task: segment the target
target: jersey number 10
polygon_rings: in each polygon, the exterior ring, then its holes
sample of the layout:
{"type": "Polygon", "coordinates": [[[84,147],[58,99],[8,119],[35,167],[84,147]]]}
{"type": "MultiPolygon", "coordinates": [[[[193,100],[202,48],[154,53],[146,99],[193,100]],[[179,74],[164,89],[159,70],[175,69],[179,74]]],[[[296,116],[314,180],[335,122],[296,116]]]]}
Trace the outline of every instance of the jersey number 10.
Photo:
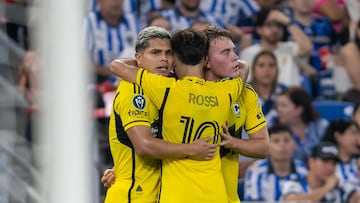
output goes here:
{"type": "Polygon", "coordinates": [[[190,143],[197,139],[201,137],[209,136],[213,136],[213,144],[218,143],[219,139],[219,124],[215,121],[210,121],[202,122],[195,131],[194,126],[195,122],[194,118],[189,117],[185,116],[181,116],[180,122],[185,124],[184,125],[184,129],[182,143],[190,143]],[[205,130],[206,134],[203,134],[205,130]],[[211,134],[208,133],[210,130],[211,134]],[[210,128],[212,129],[207,129],[210,128]]]}

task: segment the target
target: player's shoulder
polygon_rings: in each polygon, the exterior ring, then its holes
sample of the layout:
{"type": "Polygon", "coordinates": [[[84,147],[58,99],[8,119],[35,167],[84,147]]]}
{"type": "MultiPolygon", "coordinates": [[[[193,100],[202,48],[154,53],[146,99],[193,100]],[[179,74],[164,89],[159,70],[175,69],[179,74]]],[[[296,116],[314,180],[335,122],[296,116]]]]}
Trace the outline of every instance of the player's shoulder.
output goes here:
{"type": "Polygon", "coordinates": [[[130,93],[137,94],[143,94],[143,89],[139,86],[137,84],[133,83],[123,80],[119,83],[118,89],[117,87],[117,92],[118,92],[123,95],[123,94],[127,93],[125,94],[132,94],[130,93]]]}
{"type": "Polygon", "coordinates": [[[243,86],[243,88],[242,93],[240,98],[244,100],[256,100],[258,99],[258,95],[256,91],[252,86],[252,85],[248,83],[244,83],[243,86]]]}
{"type": "Polygon", "coordinates": [[[257,92],[256,91],[251,84],[247,83],[244,83],[243,85],[244,87],[244,91],[243,89],[244,92],[253,94],[257,95],[257,92]]]}

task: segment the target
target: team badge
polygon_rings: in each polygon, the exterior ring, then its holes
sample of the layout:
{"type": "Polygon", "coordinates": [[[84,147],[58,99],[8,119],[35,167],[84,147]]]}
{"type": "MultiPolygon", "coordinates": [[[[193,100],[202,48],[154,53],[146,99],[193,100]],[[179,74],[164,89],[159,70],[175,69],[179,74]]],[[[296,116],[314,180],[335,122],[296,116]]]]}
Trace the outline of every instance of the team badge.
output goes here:
{"type": "Polygon", "coordinates": [[[136,109],[137,108],[139,110],[143,110],[145,108],[146,104],[146,100],[143,95],[135,95],[132,100],[132,102],[136,109]]]}
{"type": "Polygon", "coordinates": [[[236,115],[239,115],[240,113],[240,107],[238,103],[234,103],[233,106],[233,110],[236,115]]]}

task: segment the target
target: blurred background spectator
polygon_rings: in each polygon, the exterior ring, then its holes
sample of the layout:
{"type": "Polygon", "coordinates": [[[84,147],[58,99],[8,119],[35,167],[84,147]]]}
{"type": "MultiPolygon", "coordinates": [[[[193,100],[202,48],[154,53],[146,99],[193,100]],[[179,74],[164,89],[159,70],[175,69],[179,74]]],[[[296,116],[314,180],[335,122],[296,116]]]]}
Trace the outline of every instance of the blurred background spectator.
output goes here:
{"type": "Polygon", "coordinates": [[[307,159],[311,153],[312,148],[317,145],[322,138],[323,134],[325,130],[328,125],[328,121],[320,116],[318,112],[314,109],[312,105],[312,101],[310,95],[303,89],[299,87],[290,87],[285,89],[277,96],[276,101],[276,109],[275,116],[267,122],[270,126],[275,123],[279,123],[288,126],[292,130],[294,138],[297,144],[297,146],[294,154],[294,158],[302,161],[307,163],[307,159]]]}
{"type": "MultiPolygon", "coordinates": [[[[301,29],[293,24],[290,18],[278,10],[272,9],[262,9],[255,15],[255,21],[256,31],[260,38],[260,42],[244,49],[241,53],[241,58],[246,61],[252,66],[255,55],[262,50],[266,50],[273,51],[277,59],[279,71],[278,76],[278,82],[288,86],[300,86],[302,81],[301,77],[301,73],[305,73],[305,70],[300,70],[301,66],[298,65],[303,58],[307,58],[312,48],[311,42],[301,29]],[[288,41],[286,42],[280,40],[283,40],[285,28],[289,31],[294,41],[288,41]]],[[[250,71],[249,81],[252,77],[252,73],[250,71]]]]}
{"type": "Polygon", "coordinates": [[[360,145],[359,141],[360,139],[360,129],[359,125],[355,122],[351,120],[338,119],[331,122],[325,132],[322,141],[332,142],[337,148],[339,152],[339,160],[336,167],[336,175],[339,181],[339,184],[342,185],[346,183],[351,183],[356,187],[360,187],[360,181],[358,178],[358,174],[357,161],[355,156],[359,155],[359,151],[360,145]]]}
{"type": "Polygon", "coordinates": [[[340,51],[340,64],[344,69],[352,85],[349,89],[345,91],[343,100],[348,101],[360,103],[360,71],[358,67],[359,67],[360,61],[360,21],[359,21],[355,30],[355,39],[349,42],[342,47],[340,51]]]}
{"type": "Polygon", "coordinates": [[[322,142],[314,147],[308,161],[308,175],[300,181],[286,181],[284,184],[282,194],[283,195],[281,199],[287,201],[305,201],[309,200],[312,202],[344,202],[355,203],[360,201],[360,193],[357,188],[347,182],[343,184],[340,184],[335,174],[336,168],[336,164],[339,159],[339,153],[336,147],[333,143],[326,142],[322,142]]]}
{"type": "Polygon", "coordinates": [[[257,92],[262,106],[263,113],[266,119],[268,119],[268,115],[270,112],[275,110],[275,101],[277,94],[287,87],[286,86],[278,82],[278,74],[279,70],[277,65],[277,61],[276,57],[273,52],[267,50],[263,50],[258,53],[254,58],[254,60],[251,69],[252,74],[252,78],[250,82],[254,88],[257,92]]]}
{"type": "Polygon", "coordinates": [[[270,153],[267,159],[256,161],[246,170],[244,198],[245,201],[263,201],[270,202],[279,201],[282,195],[283,182],[290,180],[300,180],[307,176],[307,170],[306,163],[293,159],[293,154],[297,145],[291,131],[287,126],[279,124],[279,125],[276,124],[269,128],[270,144],[270,153]]]}

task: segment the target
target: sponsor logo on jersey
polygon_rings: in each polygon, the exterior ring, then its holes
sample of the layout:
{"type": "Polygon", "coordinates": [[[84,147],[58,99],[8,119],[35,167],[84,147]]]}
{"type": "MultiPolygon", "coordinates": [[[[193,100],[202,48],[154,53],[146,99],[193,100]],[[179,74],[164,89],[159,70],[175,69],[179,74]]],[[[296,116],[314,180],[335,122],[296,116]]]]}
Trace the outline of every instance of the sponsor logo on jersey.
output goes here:
{"type": "Polygon", "coordinates": [[[135,95],[132,100],[132,102],[135,108],[139,110],[143,110],[145,108],[146,104],[146,100],[143,95],[135,95]]]}
{"type": "Polygon", "coordinates": [[[203,105],[209,107],[207,106],[213,107],[218,106],[218,100],[217,96],[198,95],[192,94],[194,93],[189,93],[189,98],[188,103],[190,103],[198,105],[203,105]]]}
{"type": "Polygon", "coordinates": [[[131,116],[143,116],[147,117],[148,116],[148,112],[140,110],[133,110],[129,109],[128,111],[128,115],[131,116]]]}

